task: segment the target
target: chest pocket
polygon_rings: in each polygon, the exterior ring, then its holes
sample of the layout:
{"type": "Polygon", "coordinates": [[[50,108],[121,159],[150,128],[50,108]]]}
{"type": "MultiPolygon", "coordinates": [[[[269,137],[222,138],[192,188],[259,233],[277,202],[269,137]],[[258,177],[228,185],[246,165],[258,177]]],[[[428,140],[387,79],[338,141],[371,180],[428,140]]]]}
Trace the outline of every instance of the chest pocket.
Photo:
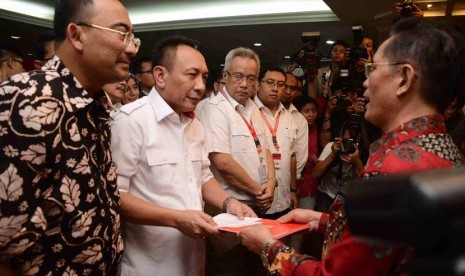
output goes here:
{"type": "Polygon", "coordinates": [[[155,177],[154,181],[148,184],[151,190],[161,190],[174,189],[176,184],[173,182],[174,176],[177,170],[177,165],[178,161],[174,155],[169,150],[163,149],[150,149],[146,151],[146,156],[148,164],[150,168],[150,175],[155,177]]]}
{"type": "Polygon", "coordinates": [[[252,136],[247,128],[237,125],[232,125],[231,128],[231,151],[234,152],[251,152],[256,151],[256,149],[252,136]]]}

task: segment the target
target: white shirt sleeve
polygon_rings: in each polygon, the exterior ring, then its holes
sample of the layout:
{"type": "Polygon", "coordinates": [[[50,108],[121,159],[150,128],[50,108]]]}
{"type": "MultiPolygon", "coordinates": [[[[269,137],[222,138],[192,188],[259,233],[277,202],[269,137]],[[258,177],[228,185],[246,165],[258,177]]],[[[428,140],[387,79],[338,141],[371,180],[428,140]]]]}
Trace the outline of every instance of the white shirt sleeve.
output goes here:
{"type": "Polygon", "coordinates": [[[327,143],[319,157],[318,160],[321,161],[325,159],[330,155],[332,151],[331,148],[333,144],[333,142],[328,142],[330,143],[327,143]]]}
{"type": "Polygon", "coordinates": [[[111,146],[112,158],[117,170],[117,184],[120,191],[128,192],[131,178],[137,171],[139,162],[142,144],[141,138],[143,136],[141,127],[132,119],[127,115],[120,112],[113,123],[111,129],[112,133],[111,146]]]}
{"type": "Polygon", "coordinates": [[[207,153],[215,152],[231,154],[231,149],[229,131],[229,122],[227,118],[227,113],[220,110],[221,105],[214,105],[207,103],[202,107],[199,113],[199,119],[202,123],[204,127],[206,140],[205,142],[207,153]]]}
{"type": "Polygon", "coordinates": [[[297,169],[297,176],[296,174],[297,179],[300,179],[301,173],[305,166],[308,159],[308,124],[305,118],[299,113],[297,114],[301,116],[297,116],[295,121],[297,125],[297,137],[295,146],[295,150],[297,169]]]}

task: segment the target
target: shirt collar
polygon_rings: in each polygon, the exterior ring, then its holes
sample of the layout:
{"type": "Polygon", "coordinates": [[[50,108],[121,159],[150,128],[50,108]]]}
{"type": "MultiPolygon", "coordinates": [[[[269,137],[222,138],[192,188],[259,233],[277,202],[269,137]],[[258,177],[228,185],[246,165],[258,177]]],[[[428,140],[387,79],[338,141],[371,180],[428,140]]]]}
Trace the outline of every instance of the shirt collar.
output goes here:
{"type": "Polygon", "coordinates": [[[288,110],[290,113],[297,112],[299,112],[295,106],[291,103],[288,110]]]}
{"type": "Polygon", "coordinates": [[[89,93],[82,87],[82,85],[66,67],[57,55],[56,55],[41,68],[46,75],[47,81],[53,83],[55,79],[57,79],[64,84],[63,87],[63,100],[66,107],[70,112],[74,113],[84,108],[96,99],[97,99],[96,103],[103,106],[104,109],[109,113],[111,109],[108,104],[103,104],[107,102],[103,89],[96,93],[94,97],[90,97],[89,93]],[[103,101],[100,99],[104,97],[103,101]]]}
{"type": "Polygon", "coordinates": [[[226,88],[226,86],[224,86],[223,89],[223,93],[220,92],[219,94],[222,94],[225,98],[235,110],[248,110],[252,108],[255,104],[250,98],[246,100],[245,105],[245,106],[239,103],[234,99],[230,96],[226,88]],[[239,105],[239,109],[238,107],[239,105]]]}
{"type": "MultiPolygon", "coordinates": [[[[167,117],[174,115],[178,116],[178,115],[166,102],[161,96],[154,86],[151,91],[147,96],[149,98],[157,120],[159,122],[166,118],[167,117]]],[[[182,117],[185,117],[191,120],[194,120],[195,116],[195,112],[184,112],[186,113],[182,113],[182,117]]]]}
{"type": "Polygon", "coordinates": [[[261,110],[265,110],[270,116],[275,117],[281,112],[286,108],[280,102],[277,111],[275,114],[275,116],[272,116],[272,114],[269,108],[264,105],[257,96],[255,97],[254,98],[254,102],[260,111],[261,110]]]}
{"type": "Polygon", "coordinates": [[[443,116],[439,114],[432,114],[430,115],[424,116],[412,119],[412,120],[405,122],[393,130],[385,134],[379,139],[372,144],[371,148],[375,149],[381,147],[383,151],[387,150],[396,146],[404,142],[412,139],[422,135],[432,134],[439,133],[445,133],[446,131],[444,120],[443,116]]]}

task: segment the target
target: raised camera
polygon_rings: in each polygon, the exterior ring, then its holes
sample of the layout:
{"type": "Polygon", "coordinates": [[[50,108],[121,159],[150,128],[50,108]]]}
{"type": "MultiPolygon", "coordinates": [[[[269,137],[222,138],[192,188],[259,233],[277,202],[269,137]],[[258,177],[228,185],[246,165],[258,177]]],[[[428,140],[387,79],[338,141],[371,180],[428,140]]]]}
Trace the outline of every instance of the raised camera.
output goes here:
{"type": "Polygon", "coordinates": [[[410,0],[406,0],[400,3],[400,4],[402,8],[400,14],[402,15],[400,16],[407,17],[412,16],[413,10],[413,2],[410,0]]]}
{"type": "Polygon", "coordinates": [[[356,151],[355,142],[352,138],[342,138],[340,145],[340,150],[341,154],[352,154],[356,151]]]}

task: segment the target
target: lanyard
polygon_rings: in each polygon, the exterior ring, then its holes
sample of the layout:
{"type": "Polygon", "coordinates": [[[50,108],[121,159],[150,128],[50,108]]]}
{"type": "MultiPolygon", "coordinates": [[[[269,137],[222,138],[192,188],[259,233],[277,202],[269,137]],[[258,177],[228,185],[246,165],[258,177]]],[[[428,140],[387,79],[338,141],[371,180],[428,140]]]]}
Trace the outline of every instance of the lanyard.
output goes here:
{"type": "MultiPolygon", "coordinates": [[[[236,109],[236,111],[241,117],[244,121],[247,126],[249,131],[253,138],[261,163],[263,162],[263,158],[262,155],[261,157],[262,149],[259,138],[254,128],[244,116],[236,109]]],[[[228,99],[224,91],[222,90],[220,90],[221,93],[230,104],[231,104],[228,99]]]]}
{"type": "Polygon", "coordinates": [[[275,124],[273,129],[263,112],[260,109],[260,113],[267,126],[270,131],[272,135],[272,139],[275,149],[279,151],[279,145],[277,139],[277,135],[279,123],[281,113],[279,113],[275,121],[275,124]]]}
{"type": "MultiPolygon", "coordinates": [[[[241,117],[244,121],[248,128],[254,140],[255,146],[260,157],[262,152],[262,148],[257,134],[255,130],[251,124],[248,121],[240,112],[236,110],[236,111],[241,117]]],[[[259,158],[262,159],[261,157],[259,158]]]]}

